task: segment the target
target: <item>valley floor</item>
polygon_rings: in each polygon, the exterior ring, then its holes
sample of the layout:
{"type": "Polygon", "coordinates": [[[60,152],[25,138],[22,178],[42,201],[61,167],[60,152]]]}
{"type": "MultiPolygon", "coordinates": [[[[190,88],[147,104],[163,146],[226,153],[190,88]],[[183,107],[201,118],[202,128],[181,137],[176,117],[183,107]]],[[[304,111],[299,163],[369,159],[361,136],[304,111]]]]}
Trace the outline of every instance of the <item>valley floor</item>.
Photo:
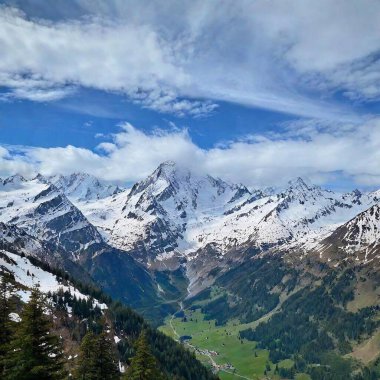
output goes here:
{"type": "MultiPolygon", "coordinates": [[[[206,321],[200,309],[194,310],[186,309],[166,318],[165,325],[159,327],[161,331],[177,340],[183,340],[184,345],[194,351],[199,359],[206,365],[213,368],[219,375],[222,380],[237,380],[244,379],[248,380],[269,379],[280,379],[276,372],[276,366],[269,361],[269,351],[256,348],[256,343],[244,339],[240,339],[239,332],[244,329],[251,326],[257,322],[242,325],[238,321],[230,322],[224,326],[217,326],[214,320],[206,321]]],[[[284,360],[278,364],[278,367],[292,367],[292,360],[284,360]]],[[[307,380],[311,378],[305,374],[298,374],[296,380],[307,380]]]]}

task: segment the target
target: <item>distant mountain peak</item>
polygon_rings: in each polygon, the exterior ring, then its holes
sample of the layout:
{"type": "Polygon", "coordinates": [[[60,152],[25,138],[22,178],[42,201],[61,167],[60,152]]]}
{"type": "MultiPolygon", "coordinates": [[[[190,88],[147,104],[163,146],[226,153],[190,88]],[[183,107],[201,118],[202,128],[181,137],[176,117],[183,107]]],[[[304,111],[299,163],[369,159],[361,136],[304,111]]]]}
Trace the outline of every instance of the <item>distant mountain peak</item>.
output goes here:
{"type": "Polygon", "coordinates": [[[68,197],[73,201],[87,201],[101,199],[116,194],[122,190],[120,187],[106,183],[102,181],[90,174],[82,172],[75,172],[68,175],[57,175],[49,177],[48,181],[58,188],[68,197]]]}
{"type": "Polygon", "coordinates": [[[165,161],[158,166],[148,177],[140,181],[133,186],[129,195],[130,197],[140,193],[148,189],[152,195],[158,195],[171,188],[172,191],[176,192],[180,189],[184,190],[185,189],[189,192],[191,192],[198,187],[201,182],[207,182],[216,187],[220,187],[221,191],[229,185],[221,179],[212,177],[209,175],[201,175],[191,171],[190,169],[173,161],[165,161]]]}
{"type": "Polygon", "coordinates": [[[26,182],[26,179],[20,174],[16,174],[4,179],[3,183],[5,184],[14,183],[26,182]]]}
{"type": "Polygon", "coordinates": [[[179,165],[176,162],[172,161],[166,161],[162,163],[161,163],[152,174],[152,176],[158,179],[159,178],[165,178],[166,180],[170,180],[179,175],[183,175],[187,176],[190,175],[190,170],[179,165]]]}
{"type": "Polygon", "coordinates": [[[285,190],[285,194],[298,198],[298,197],[305,198],[320,196],[328,190],[324,190],[319,186],[315,185],[308,180],[300,177],[299,177],[294,180],[289,181],[287,189],[285,190]]]}
{"type": "Polygon", "coordinates": [[[316,186],[310,182],[310,181],[301,177],[296,177],[298,178],[289,181],[288,184],[289,188],[293,188],[302,189],[308,190],[316,186]]]}
{"type": "Polygon", "coordinates": [[[35,180],[36,180],[42,183],[47,183],[49,182],[47,178],[43,175],[40,173],[39,173],[32,179],[35,180]]]}
{"type": "Polygon", "coordinates": [[[355,216],[355,217],[340,226],[330,235],[320,243],[319,250],[325,253],[329,256],[336,257],[340,259],[344,258],[348,255],[355,255],[357,262],[367,262],[372,261],[375,257],[379,257],[380,249],[380,204],[375,204],[355,216]]]}
{"type": "Polygon", "coordinates": [[[164,168],[177,167],[178,165],[175,161],[171,160],[168,160],[163,162],[157,167],[160,168],[164,168]]]}
{"type": "Polygon", "coordinates": [[[22,188],[27,181],[23,176],[19,174],[15,174],[15,175],[9,177],[5,179],[1,182],[0,183],[2,185],[2,189],[5,191],[15,190],[19,188],[22,188]]]}

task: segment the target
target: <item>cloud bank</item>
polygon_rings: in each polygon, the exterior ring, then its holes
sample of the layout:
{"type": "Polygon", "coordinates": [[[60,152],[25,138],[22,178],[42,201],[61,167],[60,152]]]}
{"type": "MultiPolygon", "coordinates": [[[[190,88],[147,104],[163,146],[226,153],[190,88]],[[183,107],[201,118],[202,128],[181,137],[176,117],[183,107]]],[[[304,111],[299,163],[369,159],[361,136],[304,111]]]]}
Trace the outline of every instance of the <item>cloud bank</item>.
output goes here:
{"type": "Polygon", "coordinates": [[[210,174],[234,182],[240,182],[252,187],[263,186],[281,186],[291,179],[298,176],[306,177],[318,184],[325,184],[344,178],[354,182],[361,187],[369,186],[373,187],[380,186],[380,118],[370,120],[359,127],[355,124],[341,124],[339,128],[330,124],[322,124],[318,121],[298,122],[284,125],[281,133],[266,135],[251,135],[240,141],[234,141],[208,149],[202,149],[193,142],[186,130],[157,130],[153,133],[147,134],[127,123],[120,126],[120,132],[111,136],[111,140],[101,142],[94,151],[72,146],[52,148],[24,147],[0,147],[0,175],[5,176],[18,172],[29,176],[38,172],[47,175],[59,173],[66,174],[76,171],[88,172],[104,180],[114,182],[135,182],[147,176],[163,161],[173,160],[198,172],[210,174]]]}
{"type": "Polygon", "coordinates": [[[99,2],[80,0],[71,2],[75,11],[71,15],[66,6],[53,8],[61,18],[50,19],[47,4],[28,8],[42,9],[38,17],[29,16],[27,6],[25,12],[4,6],[0,8],[0,85],[7,90],[5,99],[19,98],[37,101],[52,101],[68,96],[80,86],[119,93],[144,107],[181,116],[185,115],[200,116],[215,111],[217,101],[226,101],[314,118],[349,120],[355,118],[348,109],[333,102],[331,95],[338,92],[348,99],[363,101],[377,100],[380,95],[379,51],[380,47],[380,4],[377,0],[297,1],[226,1],[220,2],[196,0],[189,2],[115,1],[99,2]]]}

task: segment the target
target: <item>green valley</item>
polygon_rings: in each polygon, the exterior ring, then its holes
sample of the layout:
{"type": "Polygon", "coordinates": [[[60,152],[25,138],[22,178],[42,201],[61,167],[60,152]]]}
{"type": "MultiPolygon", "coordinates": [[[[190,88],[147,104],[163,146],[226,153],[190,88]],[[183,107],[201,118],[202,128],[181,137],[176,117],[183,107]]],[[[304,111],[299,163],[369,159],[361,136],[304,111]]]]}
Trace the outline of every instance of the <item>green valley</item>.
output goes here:
{"type": "MultiPolygon", "coordinates": [[[[258,323],[241,324],[237,321],[231,321],[223,326],[218,326],[215,320],[206,320],[204,315],[200,309],[194,309],[190,308],[165,319],[165,325],[160,327],[161,331],[177,340],[182,340],[186,346],[195,352],[198,358],[207,366],[212,367],[222,380],[248,379],[252,380],[261,379],[265,377],[272,379],[280,379],[280,373],[294,365],[291,360],[284,360],[275,365],[269,359],[269,351],[264,349],[257,348],[256,342],[250,341],[240,338],[240,331],[258,323]]],[[[297,379],[304,380],[311,379],[307,374],[298,374],[297,379]]]]}

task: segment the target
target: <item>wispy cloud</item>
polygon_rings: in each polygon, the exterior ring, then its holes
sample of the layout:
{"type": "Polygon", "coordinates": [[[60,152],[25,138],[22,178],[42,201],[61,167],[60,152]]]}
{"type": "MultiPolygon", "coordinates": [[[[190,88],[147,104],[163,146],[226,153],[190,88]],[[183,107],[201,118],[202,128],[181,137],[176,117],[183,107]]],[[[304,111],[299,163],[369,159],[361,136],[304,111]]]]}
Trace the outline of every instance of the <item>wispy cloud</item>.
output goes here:
{"type": "Polygon", "coordinates": [[[21,99],[25,99],[37,102],[46,102],[58,100],[67,97],[75,92],[74,86],[64,85],[47,80],[40,76],[35,74],[4,73],[0,73],[0,84],[5,90],[2,94],[2,100],[21,99]]]}
{"type": "Polygon", "coordinates": [[[170,90],[165,90],[158,88],[150,91],[139,90],[137,91],[129,91],[130,98],[137,104],[141,105],[142,107],[152,109],[160,112],[173,114],[180,117],[188,115],[192,116],[196,118],[212,114],[218,107],[218,105],[211,101],[182,99],[174,92],[170,90]]]}
{"type": "Polygon", "coordinates": [[[309,117],[340,120],[352,120],[356,117],[350,109],[334,102],[332,95],[339,90],[347,99],[378,100],[380,86],[378,53],[380,48],[380,31],[379,26],[380,4],[377,0],[362,0],[359,5],[356,0],[318,1],[228,1],[224,2],[204,1],[181,2],[169,1],[160,4],[148,1],[118,1],[96,2],[79,0],[73,1],[75,12],[82,16],[78,19],[66,9],[61,9],[62,19],[47,20],[50,11],[43,12],[43,5],[38,19],[11,8],[1,7],[0,12],[0,85],[9,88],[8,96],[40,101],[54,100],[69,95],[75,86],[80,86],[119,93],[146,107],[165,113],[199,116],[211,113],[215,110],[217,101],[226,101],[309,117]]]}

